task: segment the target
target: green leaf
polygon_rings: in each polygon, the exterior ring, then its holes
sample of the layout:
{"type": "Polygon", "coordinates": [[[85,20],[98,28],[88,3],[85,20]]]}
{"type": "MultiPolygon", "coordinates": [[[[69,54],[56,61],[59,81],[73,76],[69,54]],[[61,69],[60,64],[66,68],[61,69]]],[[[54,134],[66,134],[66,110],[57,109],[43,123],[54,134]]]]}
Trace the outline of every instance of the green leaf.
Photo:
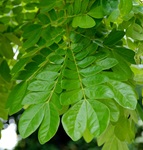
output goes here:
{"type": "Polygon", "coordinates": [[[85,129],[83,136],[84,140],[88,143],[92,141],[94,137],[86,127],[86,131],[85,129]]]}
{"type": "Polygon", "coordinates": [[[114,51],[113,53],[114,57],[114,59],[115,57],[118,62],[118,64],[114,67],[112,69],[114,72],[121,76],[125,76],[126,78],[126,80],[133,77],[133,72],[131,70],[129,65],[123,57],[114,51]]]}
{"type": "Polygon", "coordinates": [[[134,60],[135,54],[135,52],[133,50],[125,48],[126,47],[119,47],[117,48],[118,47],[114,48],[114,52],[115,51],[119,54],[124,58],[125,58],[125,60],[132,64],[135,64],[135,58],[134,60]]]}
{"type": "Polygon", "coordinates": [[[0,32],[4,32],[7,28],[8,27],[3,24],[0,24],[0,32]]]}
{"type": "Polygon", "coordinates": [[[78,62],[78,66],[81,68],[85,68],[92,64],[95,60],[96,58],[93,56],[87,56],[87,57],[83,59],[83,60],[78,62]]]}
{"type": "Polygon", "coordinates": [[[114,98],[117,103],[123,107],[129,109],[134,110],[136,108],[137,102],[137,97],[135,92],[131,86],[125,83],[119,82],[121,81],[110,80],[109,84],[114,93],[114,98]]]}
{"type": "Polygon", "coordinates": [[[110,111],[110,120],[114,122],[117,122],[119,118],[120,112],[118,106],[117,108],[117,104],[112,100],[110,98],[107,102],[107,100],[100,100],[100,102],[101,102],[105,105],[107,106],[110,111]]]}
{"type": "Polygon", "coordinates": [[[78,27],[79,26],[81,28],[91,28],[95,26],[96,24],[94,20],[94,19],[87,15],[82,15],[84,16],[78,16],[74,17],[73,21],[72,22],[72,26],[74,27],[78,27]]]}
{"type": "Polygon", "coordinates": [[[44,116],[44,104],[42,103],[43,104],[34,105],[30,106],[26,111],[25,109],[25,112],[21,115],[19,123],[19,129],[20,135],[23,137],[21,138],[25,138],[32,134],[32,133],[38,128],[42,121],[44,116]]]}
{"type": "Polygon", "coordinates": [[[98,6],[90,10],[87,14],[94,18],[99,18],[97,19],[102,18],[104,17],[104,12],[102,6],[98,6]]]}
{"type": "Polygon", "coordinates": [[[72,104],[76,102],[81,100],[83,96],[83,94],[82,90],[78,89],[77,90],[67,91],[68,92],[63,92],[60,97],[60,101],[62,105],[67,105],[72,104]]]}
{"type": "Polygon", "coordinates": [[[108,99],[109,97],[109,99],[114,97],[114,94],[112,90],[106,85],[101,85],[97,86],[93,86],[86,88],[85,89],[85,93],[88,98],[93,99],[108,99]]]}
{"type": "Polygon", "coordinates": [[[134,139],[135,135],[134,134],[134,130],[132,130],[131,125],[131,124],[130,120],[126,118],[123,116],[121,116],[115,127],[114,131],[116,136],[119,140],[124,141],[130,142],[134,139]]]}
{"type": "Polygon", "coordinates": [[[38,91],[29,93],[23,98],[22,103],[24,105],[33,104],[37,104],[43,102],[45,102],[48,98],[49,97],[51,92],[50,91],[40,92],[36,92],[38,91]]]}
{"type": "Polygon", "coordinates": [[[122,16],[124,16],[128,14],[129,14],[132,9],[133,5],[132,0],[120,0],[119,7],[120,12],[122,16]]]}
{"type": "Polygon", "coordinates": [[[103,148],[101,149],[104,150],[108,150],[106,149],[111,150],[129,150],[126,142],[121,142],[116,136],[112,136],[111,139],[112,140],[110,140],[104,144],[103,148]]]}
{"type": "Polygon", "coordinates": [[[120,31],[120,30],[113,29],[109,34],[104,40],[103,44],[109,46],[113,45],[117,43],[119,41],[124,37],[125,33],[124,31],[120,31]]]}
{"type": "Polygon", "coordinates": [[[56,133],[59,125],[60,121],[59,115],[57,111],[52,103],[46,103],[44,107],[44,117],[41,125],[38,132],[38,138],[41,144],[43,144],[50,140],[56,133]]]}
{"type": "Polygon", "coordinates": [[[98,74],[93,76],[87,77],[82,79],[82,83],[87,87],[88,87],[100,84],[104,83],[108,81],[108,77],[105,76],[101,74],[98,74]]]}
{"type": "Polygon", "coordinates": [[[5,33],[4,35],[12,42],[15,44],[19,45],[20,47],[22,44],[20,40],[15,34],[11,33],[5,33]]]}
{"type": "Polygon", "coordinates": [[[64,69],[63,74],[63,76],[69,79],[78,79],[79,77],[77,71],[66,69],[64,69]]]}
{"type": "Polygon", "coordinates": [[[83,101],[81,101],[77,103],[73,106],[63,115],[62,120],[62,124],[64,128],[64,129],[66,132],[70,137],[73,141],[77,141],[78,140],[82,137],[84,132],[86,128],[87,119],[86,114],[87,116],[86,109],[86,103],[83,101]]]}
{"type": "Polygon", "coordinates": [[[127,28],[127,36],[131,37],[132,39],[142,41],[143,39],[143,30],[142,26],[138,25],[140,24],[135,23],[131,25],[127,28]]]}
{"type": "Polygon", "coordinates": [[[11,44],[10,43],[9,41],[6,37],[2,36],[4,37],[0,37],[0,44],[1,42],[0,47],[0,54],[1,54],[7,58],[8,59],[12,59],[14,55],[11,44]]]}
{"type": "Polygon", "coordinates": [[[87,127],[92,135],[96,136],[96,137],[100,135],[107,127],[109,123],[110,117],[109,109],[102,103],[98,101],[94,100],[88,100],[90,101],[86,102],[87,116],[87,127]]]}
{"type": "Polygon", "coordinates": [[[61,85],[63,89],[70,90],[79,89],[80,88],[80,84],[81,84],[79,80],[62,80],[62,81],[61,85]]]}
{"type": "Polygon", "coordinates": [[[49,81],[54,80],[58,77],[58,73],[53,71],[44,71],[46,70],[43,71],[36,76],[36,79],[47,81],[48,81],[51,80],[49,81]]]}
{"type": "Polygon", "coordinates": [[[17,85],[15,87],[9,95],[6,105],[6,108],[9,108],[9,114],[11,115],[17,112],[22,109],[23,105],[22,106],[22,101],[25,95],[27,87],[27,82],[22,82],[17,85]]]}
{"type": "Polygon", "coordinates": [[[42,28],[38,28],[35,30],[31,32],[33,33],[31,33],[29,38],[24,42],[23,47],[24,48],[29,48],[33,46],[37,43],[40,38],[42,30],[42,28]]]}
{"type": "Polygon", "coordinates": [[[13,67],[11,71],[12,74],[14,74],[18,72],[22,69],[23,69],[23,68],[26,63],[30,58],[28,57],[26,58],[21,58],[13,67]]]}
{"type": "Polygon", "coordinates": [[[45,81],[41,80],[43,81],[39,80],[34,80],[36,81],[31,82],[28,87],[27,89],[31,91],[38,91],[36,92],[41,91],[48,91],[52,89],[54,85],[54,82],[50,81],[45,81]]]}
{"type": "Polygon", "coordinates": [[[96,74],[101,72],[102,71],[102,67],[98,66],[90,66],[88,67],[84,68],[86,69],[80,69],[80,71],[79,71],[81,75],[85,77],[92,76],[96,74]]]}
{"type": "Polygon", "coordinates": [[[74,0],[73,6],[73,10],[74,14],[76,14],[80,13],[81,5],[81,3],[82,5],[81,0],[76,0],[75,2],[74,0]]]}
{"type": "Polygon", "coordinates": [[[53,55],[49,57],[49,61],[54,64],[62,64],[64,60],[64,58],[59,55],[53,55]]]}
{"type": "Polygon", "coordinates": [[[117,63],[118,65],[118,61],[116,59],[112,58],[105,58],[104,60],[98,61],[95,63],[99,66],[102,67],[103,70],[109,69],[116,65],[117,63]]]}
{"type": "Polygon", "coordinates": [[[56,0],[49,1],[45,0],[40,0],[40,2],[39,7],[42,8],[42,12],[47,12],[51,10],[51,8],[52,10],[55,5],[56,1],[56,0]]]}

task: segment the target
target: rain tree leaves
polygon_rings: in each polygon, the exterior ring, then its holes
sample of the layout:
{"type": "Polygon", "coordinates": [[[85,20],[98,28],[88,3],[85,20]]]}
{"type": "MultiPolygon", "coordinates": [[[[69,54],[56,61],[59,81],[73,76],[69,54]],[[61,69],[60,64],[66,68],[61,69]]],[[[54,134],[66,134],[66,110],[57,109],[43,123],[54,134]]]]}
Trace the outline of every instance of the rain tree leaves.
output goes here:
{"type": "Polygon", "coordinates": [[[0,52],[0,58],[2,54],[2,60],[0,59],[0,68],[6,70],[7,74],[1,73],[4,80],[10,81],[12,76],[12,80],[19,82],[13,89],[8,98],[6,107],[11,115],[24,108],[24,113],[21,115],[19,123],[19,130],[22,137],[25,138],[32,134],[36,130],[38,130],[38,138],[41,144],[45,143],[53,137],[57,131],[60,123],[60,117],[64,129],[71,139],[75,141],[84,136],[85,142],[89,142],[94,138],[98,138],[98,145],[104,144],[103,149],[112,149],[116,150],[120,149],[127,150],[127,142],[131,142],[134,137],[134,128],[136,112],[137,98],[133,83],[133,73],[130,68],[130,65],[135,63],[134,57],[135,53],[127,40],[138,40],[141,42],[142,29],[137,27],[142,27],[142,20],[139,18],[130,19],[134,14],[133,10],[136,8],[136,14],[141,14],[133,4],[132,1],[122,0],[120,2],[116,1],[105,1],[95,0],[91,1],[87,0],[80,0],[60,1],[56,0],[52,1],[45,1],[38,0],[34,3],[25,2],[24,8],[13,10],[13,13],[18,12],[19,14],[14,15],[15,24],[20,24],[16,27],[19,31],[20,41],[15,34],[9,33],[4,33],[7,29],[2,23],[0,30],[4,35],[0,38],[1,46],[5,47],[0,52]],[[19,52],[18,61],[13,67],[11,73],[6,59],[12,59],[13,55],[12,44],[18,45],[19,52]],[[25,12],[21,10],[34,10],[25,12]],[[130,27],[127,30],[126,26],[130,27]],[[120,133],[117,132],[119,129],[120,133]]]}

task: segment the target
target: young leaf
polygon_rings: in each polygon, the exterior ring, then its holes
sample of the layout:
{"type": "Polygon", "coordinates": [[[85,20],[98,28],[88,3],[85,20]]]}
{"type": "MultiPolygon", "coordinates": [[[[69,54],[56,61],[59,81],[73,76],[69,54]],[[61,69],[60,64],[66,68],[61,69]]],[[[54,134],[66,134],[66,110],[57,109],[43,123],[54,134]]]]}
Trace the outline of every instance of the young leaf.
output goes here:
{"type": "Polygon", "coordinates": [[[59,115],[57,111],[52,103],[46,103],[44,107],[44,117],[38,132],[38,138],[41,144],[43,144],[50,140],[55,134],[57,131],[60,121],[59,115]]]}
{"type": "Polygon", "coordinates": [[[91,28],[95,26],[96,24],[94,20],[94,19],[87,15],[82,15],[84,16],[78,16],[74,17],[72,24],[73,27],[78,27],[79,26],[81,28],[91,28]]]}
{"type": "Polygon", "coordinates": [[[132,9],[133,5],[132,0],[120,0],[119,7],[120,12],[122,16],[124,16],[128,14],[129,14],[132,9]]]}

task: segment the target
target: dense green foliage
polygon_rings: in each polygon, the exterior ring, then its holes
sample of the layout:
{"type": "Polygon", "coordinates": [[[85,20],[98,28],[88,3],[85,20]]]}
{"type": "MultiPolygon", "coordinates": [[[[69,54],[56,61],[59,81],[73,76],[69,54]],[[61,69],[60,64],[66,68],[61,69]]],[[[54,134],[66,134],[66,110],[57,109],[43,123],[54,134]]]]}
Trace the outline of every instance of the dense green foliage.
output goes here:
{"type": "Polygon", "coordinates": [[[99,146],[104,144],[103,150],[128,150],[127,144],[132,142],[135,136],[135,124],[138,120],[138,114],[142,118],[142,111],[137,103],[137,95],[135,88],[137,83],[142,83],[142,79],[138,78],[134,78],[133,70],[136,76],[141,74],[134,66],[141,63],[141,59],[143,44],[143,8],[141,2],[137,0],[56,0],[2,0],[0,3],[0,80],[0,117],[7,120],[7,114],[12,115],[24,108],[25,110],[20,118],[19,125],[19,130],[21,137],[26,138],[38,129],[38,138],[40,143],[43,144],[50,140],[56,133],[60,123],[60,118],[65,131],[72,140],[76,141],[83,137],[87,143],[96,137],[99,146]],[[13,49],[19,51],[18,60],[13,59],[14,54],[13,49]]]}

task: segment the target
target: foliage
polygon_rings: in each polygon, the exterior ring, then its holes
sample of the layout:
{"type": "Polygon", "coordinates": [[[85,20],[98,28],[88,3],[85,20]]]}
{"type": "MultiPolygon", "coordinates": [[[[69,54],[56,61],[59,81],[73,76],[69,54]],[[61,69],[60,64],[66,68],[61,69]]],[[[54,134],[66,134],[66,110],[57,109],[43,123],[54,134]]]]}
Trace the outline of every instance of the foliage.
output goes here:
{"type": "Polygon", "coordinates": [[[39,143],[44,144],[54,136],[58,129],[60,122],[60,116],[62,116],[61,121],[65,131],[72,140],[77,141],[83,136],[86,142],[90,142],[95,136],[98,140],[98,146],[104,144],[103,149],[116,150],[120,149],[127,150],[127,144],[133,141],[135,134],[135,124],[137,121],[137,114],[141,115],[141,110],[137,107],[137,95],[135,89],[136,84],[134,78],[133,72],[130,68],[131,64],[139,64],[142,53],[143,35],[143,8],[141,2],[137,0],[105,0],[107,1],[99,0],[55,0],[51,1],[43,0],[31,0],[30,2],[26,0],[2,0],[0,3],[0,60],[1,79],[0,77],[0,93],[2,104],[0,111],[1,118],[7,119],[7,110],[10,116],[16,113],[23,108],[26,109],[19,120],[19,131],[22,137],[26,138],[38,129],[38,133],[39,143]],[[19,53],[17,60],[13,60],[13,49],[17,49],[19,53]],[[12,88],[12,92],[9,95],[8,100],[4,95],[8,93],[12,88]],[[4,106],[6,102],[6,110],[4,106]]]}

